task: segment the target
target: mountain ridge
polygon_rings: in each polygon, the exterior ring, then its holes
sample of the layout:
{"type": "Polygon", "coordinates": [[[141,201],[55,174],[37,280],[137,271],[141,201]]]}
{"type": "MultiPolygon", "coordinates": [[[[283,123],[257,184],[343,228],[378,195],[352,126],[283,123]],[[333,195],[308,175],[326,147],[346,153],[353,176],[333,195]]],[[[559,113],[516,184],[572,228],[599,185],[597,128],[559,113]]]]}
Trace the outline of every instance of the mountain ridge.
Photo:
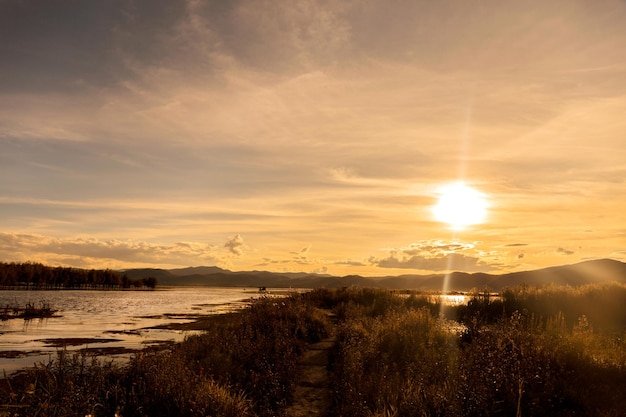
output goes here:
{"type": "Polygon", "coordinates": [[[502,274],[472,273],[457,271],[447,274],[405,274],[394,276],[364,277],[357,275],[334,276],[326,274],[306,273],[286,273],[263,271],[231,271],[213,266],[207,266],[171,269],[169,270],[152,268],[130,269],[123,271],[131,278],[143,278],[151,276],[157,279],[161,286],[210,286],[293,288],[339,287],[356,286],[395,289],[409,289],[435,291],[441,291],[446,284],[446,291],[468,291],[472,289],[499,291],[504,288],[522,285],[538,286],[550,284],[576,286],[607,281],[626,283],[626,263],[612,259],[597,259],[584,261],[578,263],[502,274]]]}

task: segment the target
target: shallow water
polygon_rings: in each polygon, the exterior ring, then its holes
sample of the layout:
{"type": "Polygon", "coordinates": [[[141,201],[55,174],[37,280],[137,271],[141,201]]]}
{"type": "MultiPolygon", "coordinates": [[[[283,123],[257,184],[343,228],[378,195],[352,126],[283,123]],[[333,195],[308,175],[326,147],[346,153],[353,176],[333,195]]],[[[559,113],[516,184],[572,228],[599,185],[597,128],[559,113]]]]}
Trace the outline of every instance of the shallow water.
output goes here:
{"type": "Polygon", "coordinates": [[[12,372],[38,362],[46,363],[60,349],[59,344],[50,343],[49,339],[91,339],[88,344],[77,341],[72,345],[65,345],[67,350],[90,348],[118,348],[137,349],[166,342],[182,341],[190,332],[149,328],[158,325],[189,322],[199,315],[217,314],[241,308],[248,304],[250,298],[258,295],[256,291],[239,288],[225,288],[186,287],[162,289],[151,291],[0,291],[0,306],[25,306],[28,302],[39,306],[43,301],[58,311],[54,317],[43,319],[13,319],[0,322],[0,356],[8,356],[9,351],[13,357],[0,357],[0,371],[12,372]]]}

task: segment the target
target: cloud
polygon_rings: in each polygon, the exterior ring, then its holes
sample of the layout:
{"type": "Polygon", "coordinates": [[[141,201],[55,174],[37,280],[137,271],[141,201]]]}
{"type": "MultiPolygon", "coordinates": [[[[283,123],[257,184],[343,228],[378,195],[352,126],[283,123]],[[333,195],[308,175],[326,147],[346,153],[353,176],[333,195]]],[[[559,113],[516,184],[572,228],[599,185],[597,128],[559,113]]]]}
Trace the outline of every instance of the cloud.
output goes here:
{"type": "Polygon", "coordinates": [[[311,273],[318,274],[327,274],[328,272],[328,268],[325,266],[323,266],[317,269],[312,270],[311,273]]]}
{"type": "Polygon", "coordinates": [[[293,256],[288,259],[284,259],[276,262],[283,263],[291,263],[299,265],[316,265],[320,263],[320,261],[309,257],[311,249],[311,245],[303,248],[298,251],[292,251],[288,253],[293,256]]]}
{"type": "Polygon", "coordinates": [[[380,259],[371,259],[371,263],[376,266],[382,268],[390,268],[411,269],[429,271],[445,271],[456,270],[468,272],[487,272],[497,269],[495,265],[490,265],[482,261],[476,257],[467,256],[462,254],[452,254],[430,258],[418,255],[412,256],[400,256],[395,252],[388,257],[380,259]]]}
{"type": "Polygon", "coordinates": [[[213,4],[207,3],[205,8],[197,7],[195,16],[201,16],[217,36],[221,47],[221,52],[229,54],[241,63],[258,69],[275,71],[281,69],[305,68],[313,63],[331,63],[338,58],[349,42],[350,34],[350,24],[341,19],[341,2],[333,2],[302,0],[292,1],[287,4],[271,0],[259,0],[247,1],[239,1],[237,7],[221,6],[219,19],[215,18],[216,13],[211,13],[210,8],[216,8],[213,4]]]}
{"type": "Polygon", "coordinates": [[[55,260],[59,263],[69,264],[75,266],[83,266],[82,263],[124,266],[132,264],[153,265],[197,265],[201,263],[215,265],[224,265],[228,264],[225,254],[216,246],[193,242],[181,242],[165,245],[135,240],[101,240],[93,238],[57,238],[33,234],[0,233],[0,259],[15,261],[36,261],[47,262],[55,260]],[[89,258],[89,262],[84,261],[89,258]]]}
{"type": "MultiPolygon", "coordinates": [[[[247,267],[266,257],[293,268],[335,265],[337,269],[379,273],[375,268],[350,259],[367,260],[372,247],[384,246],[390,230],[398,231],[400,242],[410,242],[412,229],[428,240],[449,235],[431,221],[432,185],[452,178],[459,167],[494,196],[493,218],[473,237],[494,242],[498,256],[455,243],[425,242],[379,253],[372,264],[410,266],[441,265],[453,260],[472,269],[518,256],[525,241],[543,249],[542,256],[554,256],[560,227],[583,224],[596,231],[613,230],[623,208],[619,196],[626,172],[623,138],[626,132],[623,45],[626,9],[621,1],[607,0],[591,10],[580,0],[558,0],[533,4],[487,0],[487,6],[447,0],[435,2],[400,0],[394,9],[382,0],[112,0],[107,2],[0,0],[0,75],[0,179],[0,211],[10,231],[61,236],[89,235],[97,240],[62,239],[30,242],[22,235],[17,252],[4,251],[8,259],[59,255],[58,260],[111,259],[113,263],[160,260],[181,264],[231,262],[247,267]],[[174,241],[204,241],[205,229],[224,237],[213,247],[190,248],[174,241]],[[268,252],[253,252],[231,235],[236,231],[266,245],[268,252]],[[316,255],[301,250],[303,238],[314,245],[316,255]],[[67,255],[47,246],[67,247],[67,255]]],[[[596,239],[594,245],[614,245],[596,239]]]]}
{"type": "Polygon", "coordinates": [[[336,265],[342,265],[360,267],[369,265],[368,264],[368,263],[360,261],[348,260],[350,259],[346,260],[343,260],[334,262],[333,264],[336,265]]]}
{"type": "Polygon", "coordinates": [[[329,262],[311,257],[311,251],[312,245],[309,245],[298,250],[287,252],[288,256],[278,255],[271,257],[264,257],[261,263],[253,265],[256,267],[265,267],[273,265],[282,265],[285,272],[290,271],[295,271],[300,272],[304,269],[303,266],[311,273],[324,273],[328,271],[328,267],[325,265],[329,262]]]}
{"type": "Polygon", "coordinates": [[[565,255],[572,255],[576,252],[575,251],[566,249],[562,247],[560,247],[557,249],[557,253],[565,255]]]}
{"type": "Polygon", "coordinates": [[[341,57],[350,39],[350,23],[341,19],[342,3],[301,0],[288,2],[263,0],[213,1],[179,0],[119,0],[103,2],[57,1],[44,2],[26,0],[0,2],[0,27],[4,28],[1,43],[4,58],[0,64],[0,91],[67,91],[122,87],[141,94],[150,94],[150,88],[143,81],[162,77],[185,78],[193,77],[211,81],[228,79],[227,71],[234,66],[263,71],[299,71],[321,63],[331,63],[341,57]]]}
{"type": "Polygon", "coordinates": [[[431,241],[421,241],[417,243],[411,243],[406,247],[398,249],[392,249],[392,251],[400,251],[407,255],[415,255],[420,254],[428,256],[441,255],[450,254],[448,253],[474,249],[478,242],[472,243],[465,243],[457,241],[447,242],[439,240],[433,240],[431,241]]]}
{"type": "Polygon", "coordinates": [[[408,247],[400,248],[396,248],[389,251],[389,255],[381,258],[373,257],[369,259],[370,264],[382,268],[388,268],[411,269],[429,271],[444,271],[457,270],[469,272],[485,272],[497,269],[498,265],[494,263],[489,263],[481,259],[480,256],[472,254],[468,255],[460,252],[466,251],[470,251],[474,252],[475,244],[456,242],[452,242],[448,243],[440,241],[423,241],[419,243],[412,243],[408,247]]]}
{"type": "Polygon", "coordinates": [[[239,256],[243,255],[244,249],[246,246],[242,237],[238,234],[236,234],[225,243],[224,246],[226,248],[233,254],[239,256]]]}
{"type": "Polygon", "coordinates": [[[304,247],[298,251],[295,251],[289,252],[293,255],[301,256],[306,257],[306,255],[311,249],[311,245],[307,245],[309,246],[304,247]]]}
{"type": "Polygon", "coordinates": [[[484,71],[511,68],[521,71],[528,66],[546,65],[567,57],[570,71],[583,68],[593,61],[601,69],[612,63],[610,51],[620,51],[622,8],[605,1],[592,13],[568,0],[559,7],[557,2],[538,3],[531,7],[509,2],[492,1],[484,8],[444,0],[433,3],[418,1],[403,1],[392,9],[385,1],[273,0],[203,1],[199,0],[122,0],[99,2],[22,0],[0,2],[0,25],[3,29],[5,77],[0,83],[32,89],[55,86],[58,90],[84,85],[109,86],[164,72],[219,78],[225,67],[240,66],[263,72],[302,72],[311,68],[339,66],[361,59],[363,63],[383,60],[410,63],[440,70],[478,69],[484,71]],[[561,18],[555,31],[554,20],[561,18]],[[552,42],[536,42],[548,38],[552,42]]]}

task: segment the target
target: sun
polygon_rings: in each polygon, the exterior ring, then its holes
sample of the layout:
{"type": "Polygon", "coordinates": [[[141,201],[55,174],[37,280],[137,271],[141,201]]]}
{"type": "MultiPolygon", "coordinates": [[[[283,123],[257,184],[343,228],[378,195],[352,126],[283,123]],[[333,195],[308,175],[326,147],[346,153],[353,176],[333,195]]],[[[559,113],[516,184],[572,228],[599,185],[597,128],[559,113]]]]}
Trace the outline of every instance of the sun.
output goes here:
{"type": "Polygon", "coordinates": [[[432,208],[433,214],[436,220],[448,224],[452,230],[461,230],[473,225],[479,224],[485,221],[487,214],[488,203],[485,195],[473,188],[468,186],[461,182],[456,182],[444,186],[439,189],[439,198],[437,204],[432,208]]]}

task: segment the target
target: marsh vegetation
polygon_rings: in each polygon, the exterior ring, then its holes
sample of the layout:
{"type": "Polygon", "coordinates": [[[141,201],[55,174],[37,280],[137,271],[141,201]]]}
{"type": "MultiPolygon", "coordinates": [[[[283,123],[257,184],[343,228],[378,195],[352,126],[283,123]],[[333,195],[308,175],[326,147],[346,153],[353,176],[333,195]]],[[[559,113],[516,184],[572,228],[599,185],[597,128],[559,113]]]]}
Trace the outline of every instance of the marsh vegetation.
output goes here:
{"type": "Polygon", "coordinates": [[[242,312],[221,315],[204,322],[204,334],[191,336],[166,350],[141,352],[125,366],[62,351],[52,361],[4,380],[0,392],[0,415],[77,416],[281,416],[293,401],[298,372],[297,361],[309,345],[334,334],[336,340],[330,352],[328,416],[371,416],[556,416],[582,415],[619,416],[626,408],[623,388],[626,384],[626,285],[605,284],[578,288],[558,287],[537,288],[521,287],[505,291],[498,299],[477,292],[467,305],[445,307],[421,293],[402,298],[389,291],[364,289],[318,289],[280,299],[262,297],[242,312]]]}
{"type": "Polygon", "coordinates": [[[37,304],[28,301],[24,306],[16,304],[12,305],[8,304],[0,308],[0,320],[5,321],[11,319],[26,319],[24,320],[47,318],[51,317],[58,311],[51,307],[51,305],[45,301],[42,301],[37,304]]]}

